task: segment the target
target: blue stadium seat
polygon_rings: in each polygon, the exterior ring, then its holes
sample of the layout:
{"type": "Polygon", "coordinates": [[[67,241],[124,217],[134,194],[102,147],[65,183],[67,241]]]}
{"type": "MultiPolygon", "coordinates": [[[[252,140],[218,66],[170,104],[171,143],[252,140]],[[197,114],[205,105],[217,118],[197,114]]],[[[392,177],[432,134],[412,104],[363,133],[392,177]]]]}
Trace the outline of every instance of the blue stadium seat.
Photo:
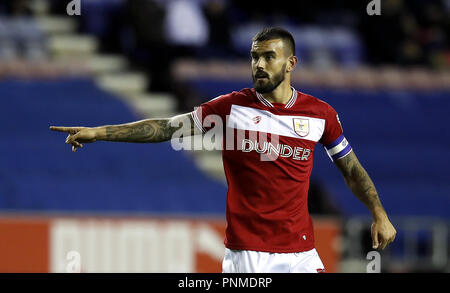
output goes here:
{"type": "Polygon", "coordinates": [[[128,107],[113,96],[97,88],[89,79],[70,79],[51,81],[0,81],[1,104],[0,109],[0,122],[7,126],[0,139],[1,162],[0,177],[0,210],[9,210],[104,213],[109,212],[142,212],[184,214],[203,213],[223,214],[225,210],[226,187],[208,178],[199,170],[186,153],[174,151],[169,142],[158,144],[136,144],[100,142],[86,146],[75,153],[70,152],[70,146],[64,144],[66,134],[49,131],[49,125],[77,125],[92,126],[123,123],[143,119],[136,117],[128,107]]]}

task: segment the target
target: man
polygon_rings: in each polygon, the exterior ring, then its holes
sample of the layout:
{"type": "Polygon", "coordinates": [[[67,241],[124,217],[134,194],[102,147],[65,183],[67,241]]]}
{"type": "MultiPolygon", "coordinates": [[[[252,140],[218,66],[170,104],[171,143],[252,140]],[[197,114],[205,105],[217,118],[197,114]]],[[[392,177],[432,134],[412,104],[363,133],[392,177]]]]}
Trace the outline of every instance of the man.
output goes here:
{"type": "Polygon", "coordinates": [[[51,127],[52,130],[69,132],[66,143],[71,144],[73,152],[85,143],[98,140],[132,142],[165,142],[182,129],[188,135],[211,130],[223,120],[225,126],[221,131],[224,135],[223,162],[228,185],[226,216],[227,222],[225,245],[226,250],[222,266],[223,272],[323,272],[325,269],[314,247],[313,225],[307,209],[307,198],[310,176],[313,164],[313,150],[318,141],[325,146],[327,153],[343,175],[349,188],[367,207],[373,216],[372,233],[374,249],[383,249],[394,240],[396,233],[380,201],[374,185],[345,138],[337,113],[330,105],[316,98],[298,91],[291,87],[291,73],[297,65],[294,40],[290,33],[280,28],[269,28],[261,31],[253,39],[251,48],[253,88],[220,96],[203,104],[193,112],[166,119],[148,119],[125,124],[91,128],[79,127],[51,127]]]}

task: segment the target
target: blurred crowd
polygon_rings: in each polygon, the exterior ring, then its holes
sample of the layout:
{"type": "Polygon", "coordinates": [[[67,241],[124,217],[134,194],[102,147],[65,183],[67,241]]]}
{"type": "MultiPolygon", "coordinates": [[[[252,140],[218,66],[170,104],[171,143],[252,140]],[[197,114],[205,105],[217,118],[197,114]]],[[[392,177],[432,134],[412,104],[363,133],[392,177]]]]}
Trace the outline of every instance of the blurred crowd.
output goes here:
{"type": "Polygon", "coordinates": [[[14,1],[10,0],[2,0],[0,3],[0,62],[22,58],[30,60],[40,60],[47,57],[47,51],[44,34],[39,28],[33,18],[33,10],[31,5],[31,1],[18,0],[14,1]]]}
{"type": "MultiPolygon", "coordinates": [[[[150,72],[153,90],[172,91],[170,66],[179,58],[192,57],[199,59],[229,59],[248,58],[251,37],[264,26],[283,26],[292,32],[297,42],[297,55],[302,63],[310,66],[324,68],[338,67],[353,68],[362,65],[389,65],[422,67],[439,70],[450,68],[449,32],[450,28],[450,0],[380,0],[381,15],[369,16],[367,12],[368,1],[355,0],[341,1],[334,0],[308,2],[280,0],[275,2],[266,0],[253,1],[223,0],[81,0],[81,16],[75,16],[80,32],[97,36],[101,43],[101,51],[126,55],[137,68],[150,72]]],[[[71,1],[53,0],[2,0],[0,4],[0,60],[22,57],[33,59],[46,58],[45,37],[29,17],[36,13],[36,7],[45,2],[52,14],[66,15],[66,6],[71,1]]]]}

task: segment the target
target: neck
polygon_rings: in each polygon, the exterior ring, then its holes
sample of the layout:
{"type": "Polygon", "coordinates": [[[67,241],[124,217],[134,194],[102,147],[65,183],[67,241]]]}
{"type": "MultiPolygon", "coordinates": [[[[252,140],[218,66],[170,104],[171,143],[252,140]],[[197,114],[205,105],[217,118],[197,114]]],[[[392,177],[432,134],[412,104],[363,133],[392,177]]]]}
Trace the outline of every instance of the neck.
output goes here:
{"type": "Polygon", "coordinates": [[[293,91],[291,87],[289,78],[286,78],[276,89],[269,93],[266,93],[262,94],[267,100],[273,103],[278,103],[287,104],[291,97],[292,97],[293,91]]]}

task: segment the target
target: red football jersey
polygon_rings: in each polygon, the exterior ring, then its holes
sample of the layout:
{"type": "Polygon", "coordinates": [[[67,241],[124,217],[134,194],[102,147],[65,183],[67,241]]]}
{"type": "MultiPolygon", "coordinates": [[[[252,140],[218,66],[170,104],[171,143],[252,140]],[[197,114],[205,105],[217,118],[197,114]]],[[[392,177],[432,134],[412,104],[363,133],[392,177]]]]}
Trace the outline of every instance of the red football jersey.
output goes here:
{"type": "Polygon", "coordinates": [[[204,133],[222,122],[223,148],[222,154],[224,168],[228,186],[226,212],[227,221],[225,246],[230,249],[263,251],[270,252],[299,252],[314,249],[313,224],[308,211],[307,201],[310,176],[312,170],[314,148],[318,142],[324,145],[332,161],[343,157],[353,150],[343,136],[343,131],[336,112],[330,105],[312,96],[293,90],[292,96],[287,104],[271,103],[252,88],[220,96],[203,104],[192,112],[193,121],[204,133]]]}

